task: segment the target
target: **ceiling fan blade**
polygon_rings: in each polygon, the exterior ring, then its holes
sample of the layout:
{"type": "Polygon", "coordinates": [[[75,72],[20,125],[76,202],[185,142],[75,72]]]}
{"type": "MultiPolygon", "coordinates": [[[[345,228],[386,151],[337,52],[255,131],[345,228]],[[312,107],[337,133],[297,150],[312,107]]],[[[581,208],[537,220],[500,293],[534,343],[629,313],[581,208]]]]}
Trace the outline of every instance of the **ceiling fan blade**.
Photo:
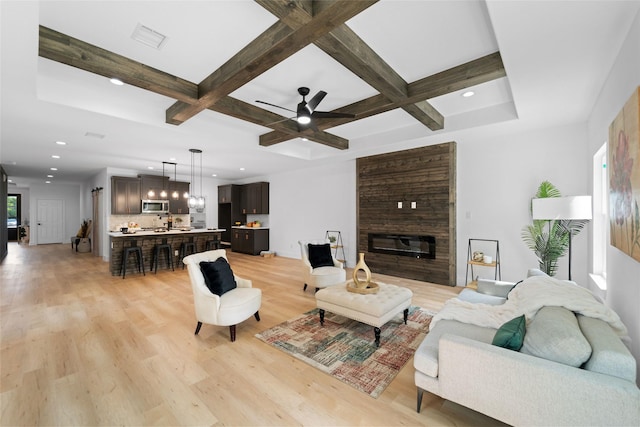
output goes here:
{"type": "Polygon", "coordinates": [[[324,91],[320,91],[310,99],[307,104],[309,109],[313,112],[317,106],[324,98],[327,94],[328,93],[324,91]]]}
{"type": "Polygon", "coordinates": [[[296,113],[297,112],[290,109],[273,104],[266,102],[258,100],[255,101],[255,102],[264,104],[272,106],[278,108],[283,109],[290,112],[296,113]]]}
{"type": "Polygon", "coordinates": [[[338,113],[319,111],[314,111],[312,114],[312,118],[354,118],[355,116],[354,114],[344,113],[338,113]]]}

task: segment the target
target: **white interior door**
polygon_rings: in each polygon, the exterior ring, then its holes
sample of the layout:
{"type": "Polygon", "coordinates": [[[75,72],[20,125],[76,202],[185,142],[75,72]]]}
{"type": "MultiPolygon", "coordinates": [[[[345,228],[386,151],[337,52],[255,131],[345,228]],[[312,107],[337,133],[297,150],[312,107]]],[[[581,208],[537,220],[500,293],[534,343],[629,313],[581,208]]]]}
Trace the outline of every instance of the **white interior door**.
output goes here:
{"type": "Polygon", "coordinates": [[[63,243],[64,220],[63,215],[63,200],[38,200],[37,207],[37,235],[38,237],[37,244],[63,243]]]}

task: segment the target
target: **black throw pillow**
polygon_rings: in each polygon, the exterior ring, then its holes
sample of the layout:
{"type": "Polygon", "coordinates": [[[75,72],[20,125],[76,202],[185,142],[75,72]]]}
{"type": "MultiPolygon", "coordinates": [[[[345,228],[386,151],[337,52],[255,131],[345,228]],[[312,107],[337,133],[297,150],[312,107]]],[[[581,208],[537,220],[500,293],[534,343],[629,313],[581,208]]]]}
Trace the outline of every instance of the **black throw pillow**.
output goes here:
{"type": "Polygon", "coordinates": [[[212,293],[221,296],[225,293],[237,287],[237,285],[232,271],[228,263],[225,258],[221,257],[214,261],[204,261],[200,262],[200,268],[205,280],[205,284],[212,293]]]}
{"type": "Polygon", "coordinates": [[[309,261],[312,267],[315,268],[326,266],[335,266],[331,254],[330,243],[324,244],[308,244],[309,261]]]}

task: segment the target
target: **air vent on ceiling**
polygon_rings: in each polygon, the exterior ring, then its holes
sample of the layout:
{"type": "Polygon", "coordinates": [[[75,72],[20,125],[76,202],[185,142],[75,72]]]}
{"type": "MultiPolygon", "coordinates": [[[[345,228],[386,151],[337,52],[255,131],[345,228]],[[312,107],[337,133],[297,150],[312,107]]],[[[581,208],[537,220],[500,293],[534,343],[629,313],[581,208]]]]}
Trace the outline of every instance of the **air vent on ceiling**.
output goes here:
{"type": "Polygon", "coordinates": [[[138,23],[136,27],[131,36],[131,38],[137,41],[146,45],[160,50],[167,40],[166,36],[150,28],[138,23]]]}
{"type": "Polygon", "coordinates": [[[90,137],[100,139],[102,139],[106,136],[103,134],[87,131],[85,134],[86,137],[90,137]]]}

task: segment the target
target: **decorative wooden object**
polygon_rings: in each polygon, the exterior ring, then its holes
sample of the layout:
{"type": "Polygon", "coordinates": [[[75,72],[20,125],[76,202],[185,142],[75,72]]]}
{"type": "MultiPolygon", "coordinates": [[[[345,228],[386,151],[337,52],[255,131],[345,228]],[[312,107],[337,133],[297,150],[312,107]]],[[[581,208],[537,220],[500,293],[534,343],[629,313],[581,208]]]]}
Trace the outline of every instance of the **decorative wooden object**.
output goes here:
{"type": "Polygon", "coordinates": [[[364,253],[360,252],[359,255],[359,260],[354,268],[353,273],[353,281],[356,287],[360,289],[365,288],[371,281],[371,272],[364,260],[364,253]],[[362,270],[365,274],[365,280],[363,281],[359,280],[358,273],[362,270]]]}

